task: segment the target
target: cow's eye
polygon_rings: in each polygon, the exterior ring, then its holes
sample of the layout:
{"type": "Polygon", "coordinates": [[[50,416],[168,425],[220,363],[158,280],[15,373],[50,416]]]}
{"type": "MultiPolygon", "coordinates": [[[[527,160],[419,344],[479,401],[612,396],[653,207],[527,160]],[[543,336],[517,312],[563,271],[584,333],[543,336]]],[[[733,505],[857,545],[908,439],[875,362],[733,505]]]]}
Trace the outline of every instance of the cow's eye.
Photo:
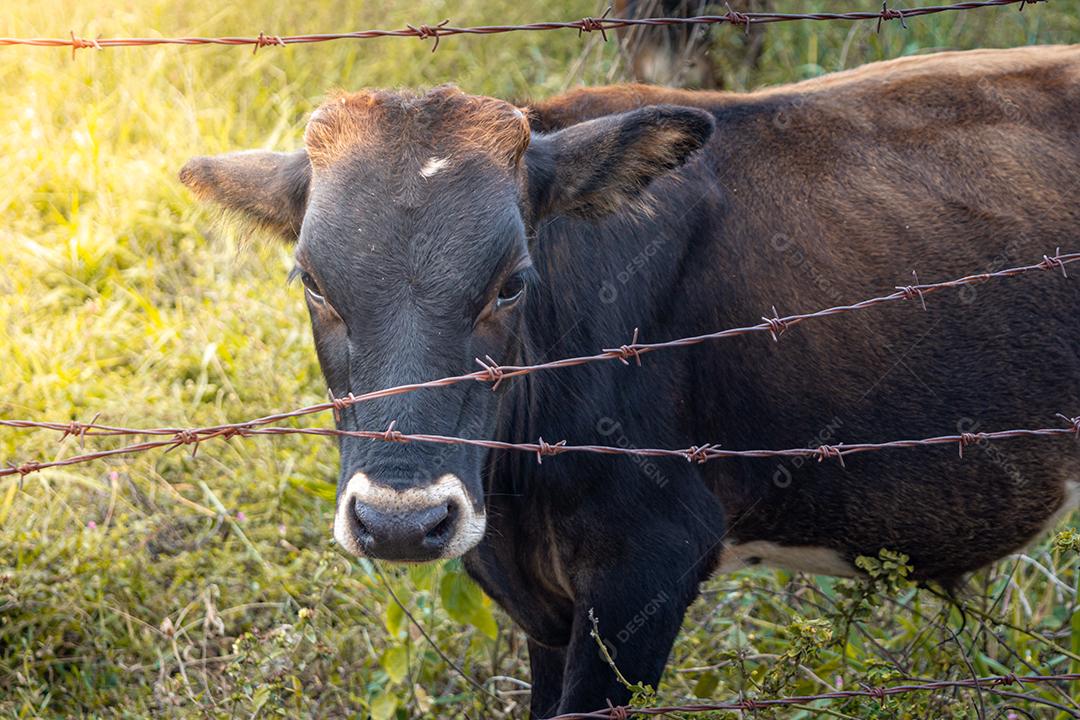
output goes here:
{"type": "Polygon", "coordinates": [[[317,303],[321,304],[325,302],[325,298],[321,292],[317,282],[308,272],[300,270],[299,276],[305,288],[305,291],[311,299],[317,303]]]}
{"type": "Polygon", "coordinates": [[[511,306],[519,300],[525,292],[526,284],[523,274],[519,272],[510,276],[504,283],[499,291],[496,302],[496,307],[501,309],[511,306]]]}

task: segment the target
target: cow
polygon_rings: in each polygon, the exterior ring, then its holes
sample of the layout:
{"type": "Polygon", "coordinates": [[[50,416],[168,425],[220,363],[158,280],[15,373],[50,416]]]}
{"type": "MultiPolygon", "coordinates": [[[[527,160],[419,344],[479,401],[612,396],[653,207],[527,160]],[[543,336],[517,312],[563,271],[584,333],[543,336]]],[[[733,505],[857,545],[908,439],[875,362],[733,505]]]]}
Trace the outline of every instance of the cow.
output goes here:
{"type": "MultiPolygon", "coordinates": [[[[367,91],[334,95],[310,116],[300,150],[247,152],[191,159],[179,175],[189,189],[292,242],[321,367],[334,397],[476,371],[475,358],[520,365],[591,353],[639,339],[656,342],[754,322],[763,315],[829,307],[921,280],[941,280],[1037,260],[1057,247],[1075,250],[1080,213],[1080,46],[1044,46],[903,58],[744,95],[626,85],[580,89],[527,106],[442,86],[425,92],[367,91]]],[[[574,453],[546,458],[473,446],[382,442],[342,436],[333,535],[349,554],[408,563],[462,556],[467,571],[528,635],[534,716],[596,709],[629,697],[591,637],[590,613],[626,678],[657,684],[687,608],[711,574],[760,563],[819,574],[854,575],[856,558],[888,549],[909,555],[914,579],[956,587],[967,574],[1025,546],[1080,498],[1080,457],[1069,440],[1009,442],[901,450],[851,456],[843,463],[745,459],[708,462],[574,453]]],[[[466,382],[351,405],[336,418],[339,429],[418,432],[520,443],[542,438],[632,448],[720,444],[729,449],[804,447],[1045,425],[1080,410],[1080,291],[1073,280],[1031,273],[1004,281],[916,299],[794,327],[776,341],[762,334],[647,355],[641,364],[610,362],[529,374],[498,383],[466,382]]]]}

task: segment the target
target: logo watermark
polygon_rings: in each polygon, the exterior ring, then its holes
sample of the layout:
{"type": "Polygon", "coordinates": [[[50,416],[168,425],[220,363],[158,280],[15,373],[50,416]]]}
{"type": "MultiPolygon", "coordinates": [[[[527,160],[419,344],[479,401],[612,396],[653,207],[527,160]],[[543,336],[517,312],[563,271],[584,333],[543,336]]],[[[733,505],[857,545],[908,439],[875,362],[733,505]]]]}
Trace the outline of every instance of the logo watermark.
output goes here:
{"type": "MultiPolygon", "coordinates": [[[[624,433],[620,422],[605,416],[597,420],[596,429],[601,435],[608,439],[609,444],[625,449],[632,449],[636,447],[624,433]]],[[[660,488],[664,488],[668,483],[668,479],[661,471],[651,458],[638,455],[629,455],[629,459],[637,465],[643,474],[660,488]]]]}

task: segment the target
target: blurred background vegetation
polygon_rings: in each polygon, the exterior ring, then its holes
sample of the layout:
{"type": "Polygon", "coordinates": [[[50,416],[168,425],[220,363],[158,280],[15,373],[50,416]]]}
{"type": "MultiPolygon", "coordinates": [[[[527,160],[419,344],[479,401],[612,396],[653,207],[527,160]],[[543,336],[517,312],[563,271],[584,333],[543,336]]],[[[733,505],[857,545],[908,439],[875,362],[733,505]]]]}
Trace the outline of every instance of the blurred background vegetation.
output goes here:
{"type": "MultiPolygon", "coordinates": [[[[177,169],[192,155],[250,148],[299,147],[304,119],[329,89],[456,83],[471,92],[523,99],[626,78],[627,64],[614,43],[568,31],[443,39],[433,55],[428,40],[383,39],[251,50],[221,47],[82,50],[0,47],[0,415],[10,418],[102,420],[121,425],[208,425],[317,402],[325,397],[299,288],[286,286],[290,249],[220,228],[176,180],[177,169]]],[[[195,457],[182,451],[108,460],[0,480],[0,714],[12,717],[129,718],[261,717],[484,718],[523,717],[529,679],[523,637],[452,563],[404,568],[345,558],[329,541],[337,449],[319,438],[281,437],[207,443],[195,457]]],[[[974,578],[966,617],[901,581],[891,588],[759,570],[715,579],[690,612],[658,696],[664,703],[852,687],[897,676],[956,677],[1014,671],[1063,672],[1080,667],[1077,537],[1063,534],[974,578]]],[[[430,23],[480,24],[598,16],[605,8],[578,0],[530,4],[504,1],[184,3],[166,0],[40,0],[0,3],[0,36],[287,34],[430,23]]],[[[767,27],[758,62],[748,62],[740,29],[716,27],[710,61],[728,89],[750,89],[912,53],[1080,40],[1080,0],[1056,0],[1047,4],[941,15],[888,24],[792,23],[767,27]]],[[[781,717],[1068,717],[1052,706],[988,695],[936,693],[887,702],[813,703],[781,717]]],[[[0,463],[47,459],[78,452],[78,438],[0,430],[0,463]]],[[[829,3],[774,0],[775,9],[879,9],[871,0],[829,3]]],[[[1016,689],[1073,709],[1080,687],[1016,689]]]]}

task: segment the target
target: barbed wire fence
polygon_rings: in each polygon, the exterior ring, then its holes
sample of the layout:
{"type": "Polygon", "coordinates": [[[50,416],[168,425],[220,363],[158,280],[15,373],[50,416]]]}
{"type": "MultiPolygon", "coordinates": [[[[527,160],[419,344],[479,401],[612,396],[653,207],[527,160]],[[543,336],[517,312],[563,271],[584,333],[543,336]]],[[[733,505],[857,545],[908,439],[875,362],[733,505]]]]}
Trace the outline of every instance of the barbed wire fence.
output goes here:
{"type": "Polygon", "coordinates": [[[879,11],[822,12],[818,13],[737,12],[730,9],[722,15],[704,15],[688,17],[631,18],[599,17],[586,17],[575,20],[461,27],[450,25],[448,20],[433,24],[410,24],[400,29],[370,29],[347,32],[294,35],[282,35],[263,32],[249,36],[197,37],[100,37],[92,39],[78,36],[72,31],[67,38],[32,38],[0,37],[0,46],[22,46],[71,48],[73,57],[77,50],[164,45],[204,46],[251,46],[254,53],[264,47],[317,43],[330,41],[401,37],[433,40],[432,51],[437,49],[441,38],[460,35],[488,35],[514,32],[572,30],[580,34],[598,32],[607,40],[607,31],[635,27],[659,27],[681,25],[730,25],[749,29],[751,25],[801,21],[876,21],[879,32],[884,21],[898,20],[906,29],[906,19],[946,12],[954,12],[1015,5],[1022,11],[1026,6],[1049,0],[984,0],[911,8],[889,7],[886,0],[879,11]]]}
{"type": "MultiPolygon", "coordinates": [[[[116,448],[93,451],[53,461],[10,461],[0,468],[0,477],[29,475],[51,468],[82,464],[106,458],[191,446],[193,456],[203,441],[271,435],[350,436],[385,442],[413,442],[465,445],[532,453],[540,463],[544,457],[572,453],[674,458],[699,463],[732,458],[802,458],[843,463],[845,457],[860,453],[955,444],[961,457],[966,446],[994,440],[1080,438],[1080,409],[1071,409],[1078,415],[1058,414],[1061,426],[1012,429],[867,443],[824,445],[818,447],[732,450],[713,443],[679,449],[573,445],[564,440],[520,443],[402,432],[392,423],[384,430],[345,431],[334,428],[281,427],[277,423],[327,411],[336,414],[355,404],[416,391],[446,387],[468,381],[487,382],[496,390],[503,382],[522,375],[615,360],[640,365],[647,354],[751,334],[768,333],[774,341],[799,323],[856,312],[889,303],[918,301],[925,311],[926,297],[942,291],[1040,271],[1059,270],[1067,277],[1066,266],[1080,260],[1080,252],[1062,254],[1059,250],[1036,263],[934,283],[897,286],[894,292],[854,303],[800,314],[764,316],[760,323],[662,342],[639,342],[637,330],[629,343],[594,354],[523,366],[500,365],[491,358],[477,359],[480,371],[337,398],[331,396],[327,402],[239,422],[205,427],[121,427],[97,422],[58,422],[0,418],[0,427],[56,432],[63,439],[74,436],[85,446],[87,438],[132,437],[156,438],[116,448]]],[[[433,41],[432,51],[437,50],[441,38],[460,35],[486,35],[528,31],[575,30],[577,34],[599,32],[606,41],[609,29],[687,25],[729,25],[749,29],[751,25],[801,21],[876,21],[879,33],[884,22],[898,19],[905,28],[907,18],[993,7],[1017,6],[1018,10],[1046,0],[985,0],[915,8],[889,7],[886,0],[879,11],[805,13],[739,12],[688,17],[635,18],[587,17],[576,20],[509,25],[451,26],[448,19],[434,25],[418,24],[392,30],[376,29],[338,33],[204,37],[119,37],[87,39],[71,32],[68,38],[0,38],[0,46],[61,47],[76,50],[165,45],[202,46],[251,46],[254,53],[263,47],[404,36],[433,41]]],[[[1080,681],[1080,673],[1049,675],[1003,675],[843,690],[819,694],[769,698],[743,698],[722,703],[651,707],[612,706],[592,712],[562,714],[551,720],[625,720],[633,715],[657,716],[727,711],[750,713],[770,708],[803,706],[816,701],[868,698],[884,704],[889,697],[954,689],[984,691],[1046,705],[1068,716],[1080,718],[1080,711],[1043,698],[1004,689],[1008,686],[1047,685],[1080,681]]]]}
{"type": "Polygon", "coordinates": [[[1061,254],[1060,249],[1035,263],[933,283],[897,286],[894,293],[796,315],[763,317],[761,323],[655,343],[639,342],[637,330],[629,343],[594,354],[523,366],[500,365],[490,358],[476,360],[482,369],[471,373],[398,386],[339,398],[330,397],[330,401],[237,423],[188,428],[172,427],[138,428],[74,421],[66,422],[0,419],[0,427],[44,430],[60,433],[63,439],[74,435],[84,442],[89,437],[146,436],[163,438],[77,455],[60,460],[10,462],[0,469],[0,477],[31,474],[49,468],[74,465],[114,456],[135,454],[163,448],[170,450],[190,445],[194,455],[201,443],[214,439],[271,435],[346,436],[386,442],[414,442],[472,446],[534,453],[539,463],[545,456],[586,452],[595,454],[679,458],[698,463],[730,458],[795,458],[834,459],[843,464],[845,456],[867,452],[955,444],[961,457],[965,446],[983,442],[1018,438],[1041,439],[1073,435],[1080,440],[1080,415],[1058,414],[1066,427],[1025,428],[868,443],[826,445],[810,448],[730,450],[712,442],[681,449],[622,447],[586,444],[572,445],[565,439],[552,443],[543,439],[522,443],[398,431],[394,421],[385,430],[344,430],[333,428],[270,427],[281,421],[327,411],[338,413],[353,405],[400,394],[445,387],[468,381],[489,382],[494,390],[509,379],[527,374],[615,360],[640,365],[643,356],[662,350],[691,347],[707,342],[766,332],[777,343],[785,332],[804,322],[862,311],[890,303],[918,301],[925,311],[927,297],[940,292],[1042,271],[1060,270],[1067,279],[1067,265],[1080,261],[1080,252],[1061,254]]]}
{"type": "MultiPolygon", "coordinates": [[[[633,716],[662,716],[674,713],[699,713],[724,711],[753,712],[770,708],[802,706],[815,701],[866,698],[878,700],[884,706],[886,698],[906,694],[952,689],[985,690],[995,692],[1004,685],[1045,684],[1080,680],[1080,674],[1071,673],[1054,675],[1030,675],[1018,676],[1014,674],[957,680],[936,681],[894,686],[867,686],[859,690],[842,690],[820,694],[761,699],[747,698],[723,703],[649,707],[613,706],[593,712],[560,714],[548,720],[627,720],[633,716]]],[[[1023,694],[1022,699],[1036,701],[1049,706],[1072,717],[1080,717],[1080,712],[1055,702],[1023,694]]],[[[1020,694],[1005,692],[1014,697],[1020,694]]]]}

